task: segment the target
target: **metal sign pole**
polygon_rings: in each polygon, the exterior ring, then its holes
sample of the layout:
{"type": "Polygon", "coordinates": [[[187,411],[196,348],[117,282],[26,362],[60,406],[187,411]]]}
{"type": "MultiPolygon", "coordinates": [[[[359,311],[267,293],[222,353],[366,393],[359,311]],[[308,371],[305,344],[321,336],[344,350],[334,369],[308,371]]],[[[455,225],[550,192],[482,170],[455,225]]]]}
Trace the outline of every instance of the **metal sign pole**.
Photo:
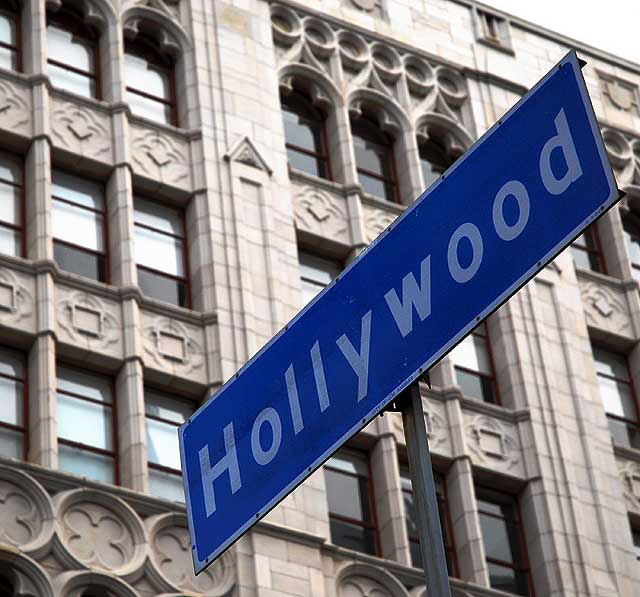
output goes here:
{"type": "Polygon", "coordinates": [[[439,517],[435,486],[422,403],[418,380],[405,390],[397,404],[402,413],[405,437],[409,461],[414,499],[416,510],[421,553],[426,581],[428,597],[451,597],[445,554],[439,517]]]}

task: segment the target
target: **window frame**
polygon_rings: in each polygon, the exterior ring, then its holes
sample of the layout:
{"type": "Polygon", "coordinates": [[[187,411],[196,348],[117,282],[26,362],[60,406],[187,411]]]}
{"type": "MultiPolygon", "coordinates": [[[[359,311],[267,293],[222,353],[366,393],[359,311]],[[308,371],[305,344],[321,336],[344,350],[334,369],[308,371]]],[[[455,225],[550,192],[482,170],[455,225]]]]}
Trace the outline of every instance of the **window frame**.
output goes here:
{"type": "MultiPolygon", "coordinates": [[[[580,236],[591,234],[591,237],[595,246],[589,246],[588,242],[584,244],[579,243],[577,238],[570,245],[572,251],[577,250],[586,253],[589,259],[594,256],[599,265],[600,269],[595,269],[590,266],[589,270],[608,275],[606,261],[602,248],[597,222],[594,222],[586,228],[580,236]]],[[[580,267],[574,262],[575,267],[578,268],[580,267]]]]}
{"type": "MultiPolygon", "coordinates": [[[[50,195],[53,213],[53,202],[58,201],[89,212],[102,215],[102,228],[104,249],[102,252],[87,248],[68,241],[59,239],[54,236],[52,230],[52,241],[54,248],[56,243],[66,246],[78,251],[104,258],[105,280],[96,279],[99,283],[110,284],[109,232],[108,229],[108,219],[106,189],[104,183],[82,177],[59,168],[52,167],[52,178],[54,170],[77,178],[86,180],[91,183],[99,185],[102,191],[103,205],[103,211],[97,210],[75,202],[66,198],[55,196],[52,190],[50,195]]],[[[77,275],[82,275],[64,269],[58,264],[63,271],[77,275]]]]}
{"type": "MultiPolygon", "coordinates": [[[[48,30],[49,23],[54,24],[82,40],[86,45],[90,45],[93,51],[93,58],[96,72],[92,73],[78,68],[58,60],[52,59],[47,55],[47,65],[50,64],[91,80],[95,81],[95,95],[90,95],[89,97],[96,100],[102,100],[102,91],[100,66],[100,32],[95,30],[90,25],[86,25],[78,14],[74,11],[63,5],[60,9],[55,12],[47,9],[46,16],[46,26],[48,30]]],[[[76,93],[65,88],[56,86],[52,83],[53,87],[69,93],[76,93]]]]}
{"type": "MultiPolygon", "coordinates": [[[[58,444],[65,445],[81,451],[86,451],[103,456],[112,457],[114,464],[114,480],[113,485],[120,485],[119,455],[118,434],[117,401],[115,382],[113,376],[95,372],[95,371],[80,368],[62,361],[56,361],[56,395],[61,394],[80,400],[104,407],[108,406],[111,411],[113,452],[111,451],[60,437],[56,435],[58,444]],[[61,390],[57,382],[59,367],[80,372],[81,373],[108,379],[111,392],[111,396],[112,400],[110,404],[103,402],[65,390],[61,390]]],[[[101,482],[103,481],[92,479],[96,482],[101,482]]]]}
{"type": "Polygon", "coordinates": [[[26,199],[25,164],[25,159],[23,155],[17,154],[8,151],[0,150],[0,156],[8,156],[9,160],[13,159],[19,162],[21,173],[21,182],[19,185],[11,181],[0,178],[0,182],[20,189],[20,217],[21,221],[19,226],[0,219],[0,228],[8,228],[20,233],[20,254],[17,256],[24,258],[26,255],[26,199]]]}
{"type": "MultiPolygon", "coordinates": [[[[147,93],[143,90],[127,85],[126,61],[124,65],[125,83],[125,92],[132,93],[146,99],[170,107],[170,122],[152,121],[162,124],[179,127],[178,109],[177,104],[176,65],[175,60],[164,53],[157,47],[157,43],[152,37],[139,33],[134,40],[125,40],[124,55],[128,53],[144,60],[167,73],[169,82],[169,99],[147,93]],[[153,56],[153,61],[149,58],[153,56]]],[[[137,115],[132,111],[133,117],[151,120],[147,117],[137,115]]]]}
{"type": "MultiPolygon", "coordinates": [[[[360,473],[352,473],[338,468],[332,467],[329,463],[329,459],[323,466],[323,468],[358,480],[365,479],[367,487],[367,496],[371,513],[371,524],[363,520],[354,519],[334,513],[328,508],[328,514],[329,522],[333,519],[373,531],[375,552],[374,554],[368,554],[379,557],[381,553],[381,549],[377,517],[375,496],[371,465],[371,461],[367,452],[351,448],[341,449],[333,455],[338,457],[342,454],[349,455],[354,458],[359,459],[367,464],[367,476],[360,473]]],[[[358,550],[353,550],[362,553],[367,553],[369,552],[358,550]]],[[[352,549],[347,547],[339,546],[344,549],[352,549]]]]}
{"type": "MultiPolygon", "coordinates": [[[[445,556],[450,555],[452,564],[452,577],[459,578],[459,571],[457,554],[449,504],[446,474],[435,470],[433,472],[436,491],[436,500],[438,507],[442,506],[445,514],[446,534],[451,543],[447,544],[443,541],[445,556]],[[439,478],[444,494],[443,498],[439,495],[437,489],[439,478]]],[[[405,477],[411,479],[410,469],[408,464],[400,462],[400,474],[401,480],[405,472],[405,477]]],[[[411,535],[407,527],[407,534],[410,544],[412,543],[420,545],[420,538],[416,535],[411,535]]],[[[413,490],[404,487],[401,482],[401,490],[403,494],[410,494],[413,499],[414,494],[413,490]]],[[[407,522],[406,511],[405,513],[405,519],[407,522]]],[[[413,560],[411,565],[415,567],[413,560]]]]}
{"type": "Polygon", "coordinates": [[[633,261],[628,245],[628,237],[629,237],[636,241],[640,247],[640,217],[635,212],[631,211],[622,220],[625,237],[625,246],[627,250],[629,264],[631,268],[633,278],[640,281],[640,262],[633,261]],[[632,231],[629,230],[630,227],[632,231]]]}
{"type": "MultiPolygon", "coordinates": [[[[285,130],[285,149],[300,153],[315,159],[317,164],[323,164],[326,171],[326,176],[318,175],[314,175],[326,180],[333,181],[331,158],[329,150],[328,137],[326,123],[326,115],[321,110],[314,106],[310,98],[300,90],[295,89],[289,93],[281,93],[281,109],[294,113],[299,117],[312,122],[319,127],[322,150],[313,152],[301,146],[288,142],[286,138],[286,127],[285,130]],[[303,110],[296,111],[295,101],[307,103],[305,107],[309,113],[317,112],[317,118],[313,119],[307,115],[299,113],[303,110]]],[[[317,169],[321,172],[321,167],[317,169]]],[[[312,173],[304,172],[310,175],[312,173]]]]}
{"type": "MultiPolygon", "coordinates": [[[[189,262],[189,253],[186,230],[186,208],[172,205],[167,205],[157,200],[151,199],[146,196],[134,193],[133,197],[134,213],[134,236],[136,227],[138,227],[159,234],[176,239],[181,239],[183,246],[183,268],[185,273],[184,277],[176,276],[138,263],[136,254],[135,259],[136,267],[157,276],[184,283],[185,289],[185,305],[176,305],[181,308],[192,309],[192,301],[189,262]],[[135,211],[135,198],[163,207],[179,211],[182,224],[182,238],[171,233],[153,227],[146,224],[136,222],[135,211]]],[[[174,304],[148,295],[142,294],[152,299],[161,301],[167,304],[174,304]]]]}
{"type": "MultiPolygon", "coordinates": [[[[499,559],[490,557],[485,552],[485,562],[512,569],[516,572],[525,573],[528,590],[528,597],[535,597],[535,591],[524,531],[520,506],[520,502],[517,496],[485,485],[481,483],[474,483],[474,492],[478,516],[483,515],[504,521],[506,527],[509,523],[517,525],[517,532],[520,550],[522,554],[523,563],[519,566],[514,563],[509,563],[499,559]],[[491,501],[495,504],[501,504],[500,500],[504,500],[504,502],[509,502],[516,517],[515,521],[510,521],[506,518],[491,512],[483,511],[478,500],[491,501]],[[493,495],[494,499],[480,497],[483,495],[493,495]]],[[[482,536],[483,542],[484,548],[484,536],[482,536]]]]}
{"type": "Polygon", "coordinates": [[[29,389],[28,360],[27,356],[20,350],[4,344],[0,344],[0,348],[18,354],[22,361],[24,375],[24,379],[5,374],[0,372],[0,378],[21,382],[23,387],[22,398],[22,402],[23,427],[11,424],[0,420],[0,427],[16,432],[21,433],[23,438],[23,454],[22,459],[27,462],[29,449],[29,389]]]}
{"type": "MultiPolygon", "coordinates": [[[[454,367],[454,372],[458,369],[470,375],[490,380],[494,400],[493,405],[502,406],[502,403],[498,386],[496,372],[487,321],[485,320],[477,326],[469,335],[469,338],[473,336],[482,338],[486,347],[491,371],[490,375],[479,371],[473,370],[463,366],[453,363],[454,367]],[[477,330],[484,327],[486,334],[477,333],[477,330]]],[[[483,399],[482,402],[492,404],[483,399]]],[[[477,398],[469,397],[467,398],[477,400],[477,398]]]]}
{"type": "Polygon", "coordinates": [[[427,162],[437,171],[441,169],[438,173],[438,178],[453,164],[453,160],[447,159],[446,150],[438,142],[431,139],[421,141],[417,138],[418,150],[418,155],[420,167],[420,171],[423,179],[423,184],[428,185],[424,188],[428,188],[436,182],[435,180],[429,184],[424,178],[424,170],[422,166],[422,162],[427,162]],[[442,153],[442,164],[437,164],[423,156],[430,148],[429,145],[436,151],[442,153]]]}
{"type": "Polygon", "coordinates": [[[16,31],[16,45],[13,46],[4,42],[0,41],[0,47],[1,47],[15,53],[16,59],[16,68],[14,72],[22,72],[23,67],[22,60],[22,31],[21,6],[18,4],[11,1],[9,2],[10,8],[2,7],[0,8],[0,12],[14,19],[16,31]]]}
{"type": "Polygon", "coordinates": [[[367,141],[366,134],[370,127],[375,130],[371,137],[378,133],[381,138],[385,139],[385,144],[381,145],[378,141],[373,140],[369,141],[379,146],[385,147],[390,167],[391,178],[375,173],[365,168],[361,168],[358,164],[355,149],[355,145],[353,143],[356,172],[359,180],[359,174],[363,174],[379,181],[384,185],[386,190],[389,186],[392,190],[392,198],[386,197],[379,197],[380,200],[401,204],[399,184],[395,159],[395,140],[387,133],[381,130],[378,124],[372,118],[363,114],[350,120],[350,130],[352,138],[358,137],[367,141]],[[358,127],[365,131],[365,135],[354,132],[354,124],[358,127]]]}
{"type": "MultiPolygon", "coordinates": [[[[597,344],[592,344],[592,347],[615,356],[623,360],[626,368],[628,380],[626,380],[605,374],[598,371],[596,365],[596,377],[598,380],[598,385],[600,389],[599,379],[602,378],[619,383],[623,384],[629,387],[637,420],[633,421],[609,412],[605,409],[605,414],[608,419],[612,419],[627,426],[631,426],[635,428],[640,438],[640,408],[633,378],[629,364],[627,355],[614,351],[597,344]]],[[[637,449],[631,445],[627,446],[622,446],[632,449],[637,449]]],[[[613,434],[611,434],[612,439],[612,443],[616,444],[613,434]]],[[[594,365],[596,361],[594,354],[594,365]]],[[[603,408],[605,407],[603,400],[603,408]]]]}

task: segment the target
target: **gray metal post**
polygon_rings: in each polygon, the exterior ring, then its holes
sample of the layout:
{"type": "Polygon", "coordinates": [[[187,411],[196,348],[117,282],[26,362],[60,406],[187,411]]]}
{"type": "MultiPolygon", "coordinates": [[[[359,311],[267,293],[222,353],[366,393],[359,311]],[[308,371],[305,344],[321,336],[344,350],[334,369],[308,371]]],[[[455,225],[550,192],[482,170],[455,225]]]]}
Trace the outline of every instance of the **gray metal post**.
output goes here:
{"type": "Polygon", "coordinates": [[[396,403],[402,413],[405,436],[412,482],[414,500],[418,521],[419,538],[428,597],[451,597],[447,568],[440,524],[434,479],[422,403],[418,380],[407,388],[396,403]]]}

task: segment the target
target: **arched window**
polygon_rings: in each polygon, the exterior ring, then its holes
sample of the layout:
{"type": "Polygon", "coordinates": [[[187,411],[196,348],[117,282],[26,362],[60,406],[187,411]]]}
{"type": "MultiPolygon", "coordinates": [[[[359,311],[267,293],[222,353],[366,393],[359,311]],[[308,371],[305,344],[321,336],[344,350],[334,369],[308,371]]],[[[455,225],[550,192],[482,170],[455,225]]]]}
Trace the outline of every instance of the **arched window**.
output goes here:
{"type": "Polygon", "coordinates": [[[322,178],[331,179],[331,169],[327,146],[325,119],[324,115],[312,105],[311,100],[304,94],[297,91],[281,95],[281,101],[284,124],[286,146],[289,164],[294,168],[322,178]]]}
{"type": "Polygon", "coordinates": [[[360,184],[365,192],[393,202],[398,202],[398,187],[395,164],[393,154],[393,139],[381,130],[377,124],[367,116],[364,115],[352,120],[351,124],[357,171],[360,184]]]}
{"type": "Polygon", "coordinates": [[[19,6],[15,3],[10,1],[0,8],[0,67],[16,71],[21,70],[20,31],[20,15],[19,6]]]}
{"type": "Polygon", "coordinates": [[[445,150],[439,143],[430,140],[425,142],[419,143],[419,156],[424,185],[425,189],[432,185],[451,164],[451,160],[449,159],[445,150]]]}
{"type": "Polygon", "coordinates": [[[100,85],[98,73],[99,55],[98,32],[84,23],[81,15],[74,10],[64,7],[56,12],[48,11],[47,16],[47,29],[48,75],[53,85],[79,95],[87,97],[100,98],[100,85]]]}
{"type": "Polygon", "coordinates": [[[632,212],[627,214],[623,221],[623,225],[625,237],[632,269],[632,273],[635,279],[640,281],[640,217],[636,214],[632,212]]]}
{"type": "Polygon", "coordinates": [[[133,41],[125,41],[125,64],[127,100],[134,114],[154,121],[177,126],[177,119],[174,62],[173,58],[165,53],[161,52],[155,40],[147,35],[139,33],[133,41]]]}

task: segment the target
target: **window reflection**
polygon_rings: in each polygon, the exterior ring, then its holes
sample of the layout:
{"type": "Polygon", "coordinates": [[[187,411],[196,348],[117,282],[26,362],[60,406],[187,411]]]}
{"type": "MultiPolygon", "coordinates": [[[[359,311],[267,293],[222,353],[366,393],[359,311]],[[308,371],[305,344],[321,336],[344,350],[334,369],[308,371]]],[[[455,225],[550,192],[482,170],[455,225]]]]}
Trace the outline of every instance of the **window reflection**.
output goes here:
{"type": "Polygon", "coordinates": [[[303,252],[299,252],[300,273],[303,298],[303,305],[305,305],[313,299],[320,291],[331,283],[338,275],[342,269],[339,264],[333,261],[303,252]]]}
{"type": "Polygon", "coordinates": [[[21,70],[21,59],[20,48],[18,44],[20,25],[20,15],[19,6],[10,1],[5,1],[0,9],[0,68],[16,71],[21,70]]]}
{"type": "Polygon", "coordinates": [[[419,144],[419,156],[424,188],[426,189],[432,185],[449,166],[451,162],[446,153],[445,149],[439,144],[431,140],[419,144]]]}
{"type": "Polygon", "coordinates": [[[24,356],[20,353],[0,346],[0,456],[19,459],[25,458],[25,436],[26,432],[25,417],[26,402],[25,391],[25,381],[26,377],[24,356]]]}
{"type": "Polygon", "coordinates": [[[23,170],[22,161],[17,157],[0,151],[0,253],[18,256],[23,254],[23,170]]]}
{"type": "Polygon", "coordinates": [[[605,263],[600,244],[597,226],[596,222],[587,228],[571,245],[571,253],[576,267],[583,269],[599,272],[606,273],[605,263]]]}

